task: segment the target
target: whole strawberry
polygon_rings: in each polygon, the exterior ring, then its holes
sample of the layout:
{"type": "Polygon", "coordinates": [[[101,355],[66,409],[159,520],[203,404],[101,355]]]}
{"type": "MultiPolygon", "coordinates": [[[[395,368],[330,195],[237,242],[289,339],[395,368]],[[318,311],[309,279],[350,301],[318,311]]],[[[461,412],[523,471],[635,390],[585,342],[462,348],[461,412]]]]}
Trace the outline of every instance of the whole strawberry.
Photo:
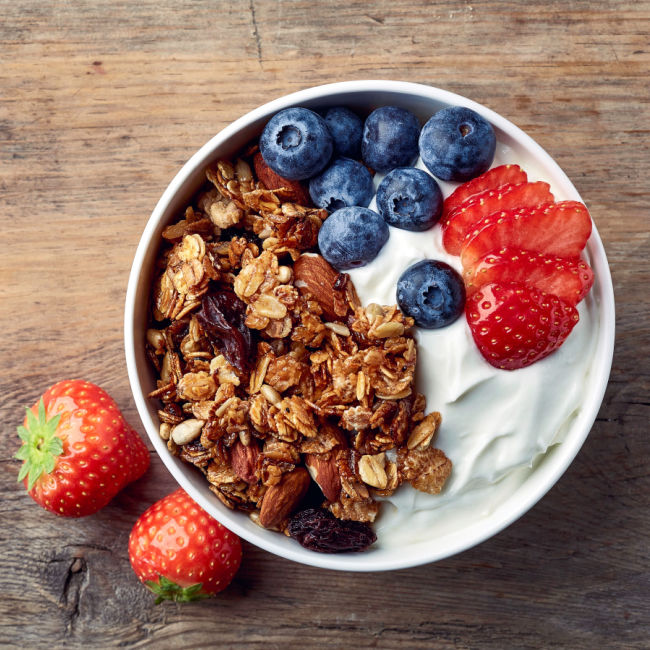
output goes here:
{"type": "Polygon", "coordinates": [[[156,603],[166,600],[185,602],[206,598],[223,590],[229,585],[240,566],[242,554],[240,539],[210,516],[188,496],[184,489],[180,488],[154,504],[141,515],[132,529],[129,540],[129,556],[132,567],[139,579],[157,596],[156,603]]]}
{"type": "Polygon", "coordinates": [[[126,485],[142,476],[149,465],[149,454],[145,444],[125,420],[114,400],[101,388],[87,381],[70,380],[60,382],[51,387],[31,409],[27,408],[24,425],[17,428],[23,444],[15,457],[24,461],[17,480],[24,482],[31,497],[44,508],[62,516],[77,517],[89,515],[101,509],[126,485]]]}

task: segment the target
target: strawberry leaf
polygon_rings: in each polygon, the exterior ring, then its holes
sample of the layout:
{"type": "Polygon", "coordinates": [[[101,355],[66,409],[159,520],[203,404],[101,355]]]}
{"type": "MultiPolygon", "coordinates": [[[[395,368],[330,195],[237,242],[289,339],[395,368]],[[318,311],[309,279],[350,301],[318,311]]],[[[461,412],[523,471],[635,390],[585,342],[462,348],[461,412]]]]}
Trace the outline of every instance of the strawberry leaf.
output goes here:
{"type": "Polygon", "coordinates": [[[23,481],[24,479],[27,475],[29,470],[29,466],[28,465],[24,463],[21,467],[19,471],[18,478],[18,482],[23,481]]]}
{"type": "Polygon", "coordinates": [[[48,420],[44,402],[42,397],[38,405],[38,417],[30,408],[26,408],[26,426],[18,427],[17,432],[23,444],[14,457],[24,461],[18,476],[18,482],[28,477],[28,490],[31,490],[43,473],[49,474],[53,471],[56,464],[56,457],[63,453],[63,446],[61,438],[57,434],[57,428],[62,414],[57,414],[48,420]]]}
{"type": "Polygon", "coordinates": [[[144,583],[157,597],[154,604],[158,604],[165,600],[170,600],[176,602],[189,602],[201,600],[209,597],[211,595],[202,591],[202,583],[197,583],[187,587],[183,587],[175,583],[164,576],[159,575],[158,582],[150,580],[144,583]]]}

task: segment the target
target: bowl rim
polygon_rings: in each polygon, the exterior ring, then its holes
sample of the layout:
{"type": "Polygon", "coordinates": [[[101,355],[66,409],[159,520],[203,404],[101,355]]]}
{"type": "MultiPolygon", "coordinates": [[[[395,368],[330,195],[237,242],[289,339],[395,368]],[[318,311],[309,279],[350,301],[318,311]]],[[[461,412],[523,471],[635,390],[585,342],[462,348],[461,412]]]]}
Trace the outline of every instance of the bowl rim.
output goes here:
{"type": "Polygon", "coordinates": [[[407,553],[400,549],[391,549],[387,557],[376,557],[372,553],[331,555],[311,552],[298,545],[284,546],[275,539],[277,532],[265,538],[263,529],[255,530],[242,524],[241,513],[233,513],[220,503],[195,489],[186,471],[189,466],[179,467],[158,433],[158,428],[150,415],[138,373],[135,334],[136,295],[146,255],[156,231],[171,201],[199,167],[203,167],[212,153],[245,127],[270,116],[283,108],[330,99],[337,95],[394,94],[471,108],[482,115],[495,126],[533,152],[536,160],[556,171],[572,199],[583,201],[578,192],[561,168],[543,148],[516,125],[487,107],[455,93],[432,86],[410,82],[386,80],[361,80],[331,83],[308,88],[279,97],[248,112],[221,130],[192,155],[176,174],[162,194],[146,224],[137,247],[127,285],[124,319],[124,339],[127,370],[131,389],[138,413],[146,432],[162,461],[175,479],[201,507],[231,530],[254,545],[286,559],[317,567],[348,571],[369,572],[402,569],[438,561],[473,547],[499,533],[527,512],[555,485],[574,459],[591,431],[604,397],[612,364],[615,333],[615,307],[611,274],[602,242],[594,223],[587,249],[594,262],[594,268],[600,287],[600,303],[597,310],[600,319],[593,367],[595,389],[588,395],[566,438],[552,450],[553,462],[535,470],[524,482],[525,492],[519,490],[511,495],[500,505],[517,499],[512,509],[499,507],[477,525],[467,527],[470,534],[456,535],[454,541],[441,550],[424,542],[409,545],[407,553]]]}

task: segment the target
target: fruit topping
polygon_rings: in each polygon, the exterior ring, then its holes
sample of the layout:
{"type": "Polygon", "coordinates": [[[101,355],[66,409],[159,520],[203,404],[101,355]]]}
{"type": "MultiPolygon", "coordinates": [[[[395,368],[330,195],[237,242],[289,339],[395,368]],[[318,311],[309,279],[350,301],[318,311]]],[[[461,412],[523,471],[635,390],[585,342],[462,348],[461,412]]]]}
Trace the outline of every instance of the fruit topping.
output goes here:
{"type": "Polygon", "coordinates": [[[422,170],[410,167],[395,169],[387,174],[379,185],[377,192],[377,204],[379,211],[387,223],[395,227],[411,231],[424,231],[435,225],[440,217],[442,208],[442,194],[438,185],[432,177],[422,170]]]}
{"type": "Polygon", "coordinates": [[[459,106],[452,106],[439,111],[430,118],[423,128],[419,138],[419,150],[422,160],[431,173],[441,179],[449,181],[467,181],[487,171],[493,160],[496,147],[496,139],[494,131],[490,123],[473,110],[459,106]]]}
{"type": "Polygon", "coordinates": [[[337,158],[322,172],[309,181],[309,191],[312,200],[316,206],[327,209],[330,213],[344,207],[356,206],[367,207],[374,195],[374,190],[372,176],[366,167],[359,162],[348,158],[337,158]]]}
{"type": "Polygon", "coordinates": [[[168,600],[179,602],[187,602],[206,598],[223,590],[229,585],[240,566],[242,554],[241,543],[238,537],[209,515],[189,497],[183,489],[179,488],[154,504],[144,512],[136,522],[129,537],[129,560],[138,578],[157,596],[156,603],[168,600]]]}
{"type": "Polygon", "coordinates": [[[434,329],[444,327],[455,321],[463,312],[465,304],[465,288],[461,277],[453,268],[444,262],[433,260],[424,260],[408,267],[400,277],[397,284],[397,301],[403,312],[413,318],[418,326],[428,329],[434,329]]]}
{"type": "Polygon", "coordinates": [[[332,136],[334,143],[334,151],[336,155],[355,159],[359,159],[361,155],[361,144],[363,129],[363,121],[356,113],[345,107],[333,107],[326,110],[323,117],[332,136]]]}
{"type": "Polygon", "coordinates": [[[334,517],[329,511],[319,508],[310,508],[296,513],[290,521],[288,528],[289,535],[296,540],[304,547],[310,550],[326,553],[353,552],[363,551],[376,541],[376,535],[372,529],[367,523],[354,521],[340,520],[334,517]]]}
{"type": "Polygon", "coordinates": [[[345,270],[363,266],[375,258],[389,238],[389,232],[387,224],[378,213],[363,207],[354,206],[340,209],[331,214],[323,223],[318,235],[318,243],[323,257],[338,270],[345,270]]]}
{"type": "Polygon", "coordinates": [[[251,356],[253,347],[252,332],[245,324],[246,312],[247,305],[232,291],[225,290],[213,291],[203,296],[201,303],[201,308],[196,315],[206,336],[216,350],[220,352],[231,365],[243,372],[248,372],[251,361],[251,356]]]}
{"type": "Polygon", "coordinates": [[[310,201],[309,194],[306,188],[301,182],[284,178],[272,170],[266,163],[260,152],[257,152],[253,158],[253,163],[256,175],[265,188],[272,191],[282,188],[289,190],[288,198],[293,202],[303,205],[309,205],[310,201]]]}
{"type": "Polygon", "coordinates": [[[259,145],[262,156],[270,168],[281,176],[291,180],[303,180],[315,175],[325,168],[331,157],[333,150],[333,139],[323,118],[311,110],[295,107],[282,110],[273,116],[266,125],[260,138],[259,145]]]}
{"type": "Polygon", "coordinates": [[[24,461],[17,479],[24,482],[31,497],[44,508],[56,514],[71,517],[80,517],[95,513],[107,504],[127,484],[141,477],[149,466],[149,452],[137,433],[127,423],[114,400],[101,388],[87,381],[71,380],[60,382],[49,388],[31,409],[26,409],[25,424],[17,429],[23,444],[15,457],[24,461]]]}
{"type": "Polygon", "coordinates": [[[468,297],[472,295],[483,286],[494,282],[507,283],[516,282],[523,283],[542,291],[553,294],[565,301],[574,305],[583,299],[593,284],[593,272],[587,263],[579,258],[568,259],[520,249],[507,248],[491,252],[482,257],[472,266],[465,270],[463,275],[468,297]]]}
{"type": "Polygon", "coordinates": [[[472,266],[487,253],[508,247],[525,249],[529,251],[546,253],[550,255],[568,258],[579,257],[591,233],[592,225],[591,219],[586,207],[581,203],[574,201],[565,201],[557,203],[544,204],[535,208],[506,210],[492,214],[475,224],[474,228],[466,235],[461,252],[461,261],[464,268],[472,266]]]}
{"type": "Polygon", "coordinates": [[[510,184],[518,184],[527,182],[527,174],[517,164],[508,164],[496,167],[490,170],[470,181],[459,186],[444,200],[443,216],[445,217],[467,200],[473,196],[486,190],[495,189],[503,185],[510,184]]]}
{"type": "Polygon", "coordinates": [[[480,220],[490,215],[513,208],[533,207],[553,201],[549,183],[539,182],[505,185],[495,189],[489,189],[471,197],[452,212],[442,221],[443,233],[443,245],[450,254],[459,255],[463,242],[466,236],[480,220]]]}
{"type": "Polygon", "coordinates": [[[492,283],[482,287],[468,299],[465,309],[468,323],[474,340],[481,353],[490,364],[504,370],[520,369],[542,359],[561,346],[579,319],[578,313],[574,306],[553,295],[519,283],[492,283]]]}
{"type": "Polygon", "coordinates": [[[420,124],[418,118],[411,112],[405,109],[393,106],[384,106],[373,111],[365,121],[361,148],[363,161],[372,169],[384,173],[398,167],[411,166],[418,154],[418,137],[420,133],[420,124]]]}

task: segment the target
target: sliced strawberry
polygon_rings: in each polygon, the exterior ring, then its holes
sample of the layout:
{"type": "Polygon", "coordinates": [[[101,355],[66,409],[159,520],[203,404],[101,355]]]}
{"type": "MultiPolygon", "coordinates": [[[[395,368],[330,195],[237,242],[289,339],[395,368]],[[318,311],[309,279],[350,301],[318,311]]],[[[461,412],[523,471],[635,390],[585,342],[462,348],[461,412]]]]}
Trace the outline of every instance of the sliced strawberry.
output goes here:
{"type": "Polygon", "coordinates": [[[583,204],[575,201],[564,201],[557,203],[552,203],[525,210],[511,210],[493,214],[477,223],[466,236],[462,246],[461,259],[464,268],[470,268],[482,257],[488,253],[508,247],[525,249],[529,251],[567,258],[579,257],[591,233],[592,225],[589,213],[583,204]]]}
{"type": "Polygon", "coordinates": [[[471,296],[484,285],[495,282],[504,283],[518,282],[555,295],[573,305],[583,299],[593,285],[594,273],[587,263],[579,258],[568,259],[515,248],[505,248],[485,255],[470,267],[464,270],[463,277],[465,282],[467,295],[471,296]]]}
{"type": "Polygon", "coordinates": [[[518,184],[527,182],[527,174],[517,164],[508,164],[496,167],[473,179],[457,187],[452,194],[445,199],[443,209],[443,219],[462,204],[473,196],[488,189],[495,189],[503,185],[510,184],[518,184]]]}
{"type": "Polygon", "coordinates": [[[463,241],[465,236],[472,228],[475,223],[492,214],[515,208],[534,207],[554,200],[548,183],[540,182],[503,185],[496,189],[486,190],[472,197],[449,215],[443,224],[443,244],[447,252],[456,255],[460,254],[463,241]]]}
{"type": "Polygon", "coordinates": [[[486,361],[495,367],[506,370],[520,369],[544,358],[560,347],[580,318],[575,307],[555,296],[518,283],[491,283],[480,288],[466,301],[466,317],[475,342],[486,361]]]}

